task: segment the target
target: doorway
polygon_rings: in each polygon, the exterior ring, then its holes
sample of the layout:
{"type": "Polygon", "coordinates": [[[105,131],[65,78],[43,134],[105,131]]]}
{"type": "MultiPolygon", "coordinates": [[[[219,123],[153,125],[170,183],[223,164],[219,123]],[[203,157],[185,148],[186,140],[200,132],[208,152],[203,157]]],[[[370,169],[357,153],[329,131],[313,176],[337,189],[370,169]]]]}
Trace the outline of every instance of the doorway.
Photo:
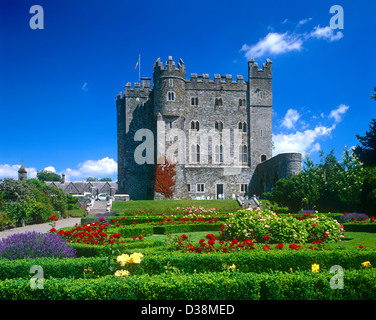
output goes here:
{"type": "Polygon", "coordinates": [[[216,184],[216,199],[224,199],[224,185],[222,184],[216,184]]]}

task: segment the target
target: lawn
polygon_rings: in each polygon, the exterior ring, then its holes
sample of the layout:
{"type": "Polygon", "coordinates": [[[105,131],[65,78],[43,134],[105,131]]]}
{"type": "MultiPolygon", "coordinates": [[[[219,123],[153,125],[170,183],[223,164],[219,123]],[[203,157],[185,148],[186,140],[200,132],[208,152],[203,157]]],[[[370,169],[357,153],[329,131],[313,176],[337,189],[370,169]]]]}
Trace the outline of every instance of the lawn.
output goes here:
{"type": "Polygon", "coordinates": [[[112,206],[112,210],[126,211],[135,210],[144,210],[153,209],[158,210],[173,209],[185,207],[197,207],[202,206],[204,209],[219,208],[223,210],[239,209],[239,203],[235,200],[139,200],[137,201],[114,201],[112,206]]]}

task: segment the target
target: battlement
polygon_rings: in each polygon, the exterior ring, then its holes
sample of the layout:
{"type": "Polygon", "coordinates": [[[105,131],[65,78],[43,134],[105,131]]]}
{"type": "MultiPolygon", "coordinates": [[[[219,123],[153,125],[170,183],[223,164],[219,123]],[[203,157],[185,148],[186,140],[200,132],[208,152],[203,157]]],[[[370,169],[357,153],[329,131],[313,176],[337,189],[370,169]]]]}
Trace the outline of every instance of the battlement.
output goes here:
{"type": "Polygon", "coordinates": [[[179,59],[178,65],[176,67],[176,64],[173,60],[171,56],[169,56],[167,61],[166,62],[164,66],[160,59],[161,58],[158,58],[153,67],[153,77],[156,78],[163,76],[176,76],[183,77],[185,80],[185,75],[186,71],[184,63],[182,59],[179,59]]]}
{"type": "Polygon", "coordinates": [[[129,82],[125,85],[124,96],[126,97],[133,96],[135,97],[140,96],[144,96],[148,95],[151,91],[151,78],[145,77],[141,77],[141,83],[139,82],[135,82],[133,88],[131,82],[129,82]]]}
{"type": "Polygon", "coordinates": [[[254,61],[254,58],[251,58],[248,63],[249,71],[249,75],[252,79],[252,77],[258,78],[256,77],[263,77],[272,78],[272,62],[270,59],[266,59],[266,63],[263,63],[262,65],[262,69],[259,69],[258,65],[259,64],[254,61]]]}
{"type": "Polygon", "coordinates": [[[214,79],[210,79],[208,74],[197,75],[196,73],[191,73],[191,79],[185,81],[189,82],[196,83],[194,82],[201,83],[199,82],[206,83],[244,83],[244,79],[242,75],[237,75],[236,77],[236,81],[233,81],[233,76],[230,74],[223,75],[219,74],[214,74],[214,79]]]}

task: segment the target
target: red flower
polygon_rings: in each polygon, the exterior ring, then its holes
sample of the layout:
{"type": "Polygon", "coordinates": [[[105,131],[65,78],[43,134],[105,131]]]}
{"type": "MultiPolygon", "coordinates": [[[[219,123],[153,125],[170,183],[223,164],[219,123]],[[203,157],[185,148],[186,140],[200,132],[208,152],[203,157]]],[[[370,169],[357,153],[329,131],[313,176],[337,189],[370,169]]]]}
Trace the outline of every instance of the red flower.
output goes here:
{"type": "Polygon", "coordinates": [[[56,229],[55,228],[51,228],[49,231],[53,233],[54,232],[56,232],[56,229]]]}
{"type": "Polygon", "coordinates": [[[188,239],[188,236],[184,234],[181,236],[181,239],[188,239]]]}
{"type": "Polygon", "coordinates": [[[270,250],[270,246],[266,245],[263,247],[263,250],[268,251],[270,250]]]}
{"type": "Polygon", "coordinates": [[[280,243],[274,248],[278,249],[282,249],[284,245],[283,243],[280,243]]]}
{"type": "Polygon", "coordinates": [[[362,249],[365,247],[363,245],[359,245],[359,248],[362,249]]]}
{"type": "Polygon", "coordinates": [[[289,248],[294,250],[298,250],[298,248],[302,247],[300,246],[295,244],[291,244],[290,243],[289,248]]]}
{"type": "Polygon", "coordinates": [[[136,225],[138,223],[134,222],[132,224],[136,225]]]}
{"type": "Polygon", "coordinates": [[[324,234],[323,236],[327,238],[328,236],[328,234],[324,234]]]}
{"type": "Polygon", "coordinates": [[[231,245],[234,245],[238,243],[238,240],[237,239],[233,239],[231,245]]]}
{"type": "Polygon", "coordinates": [[[214,245],[215,241],[215,240],[210,239],[208,242],[209,245],[214,245]]]}
{"type": "Polygon", "coordinates": [[[264,238],[264,240],[269,240],[270,238],[270,236],[269,235],[265,235],[264,238]]]}
{"type": "Polygon", "coordinates": [[[370,222],[374,222],[374,218],[375,219],[373,215],[370,219],[370,222]]]}
{"type": "Polygon", "coordinates": [[[136,236],[133,236],[133,240],[136,240],[136,236]]]}
{"type": "Polygon", "coordinates": [[[123,216],[119,219],[123,219],[122,220],[126,218],[123,216]]]}
{"type": "Polygon", "coordinates": [[[104,221],[104,218],[101,218],[98,220],[103,221],[104,221]]]}
{"type": "Polygon", "coordinates": [[[140,240],[144,239],[143,238],[141,234],[138,238],[140,240]]]}

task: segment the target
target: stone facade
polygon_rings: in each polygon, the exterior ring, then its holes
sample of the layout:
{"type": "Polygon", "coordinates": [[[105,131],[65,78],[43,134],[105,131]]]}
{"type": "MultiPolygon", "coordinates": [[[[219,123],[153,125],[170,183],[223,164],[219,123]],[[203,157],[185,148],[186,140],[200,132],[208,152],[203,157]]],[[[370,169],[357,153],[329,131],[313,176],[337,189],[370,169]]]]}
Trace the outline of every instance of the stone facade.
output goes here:
{"type": "Polygon", "coordinates": [[[266,178],[265,171],[277,169],[265,163],[275,164],[278,168],[278,179],[300,171],[301,154],[291,154],[278,157],[279,161],[272,161],[272,93],[272,63],[268,58],[260,70],[252,58],[248,63],[248,82],[241,75],[237,75],[235,81],[232,76],[215,74],[212,80],[208,74],[199,75],[192,73],[190,79],[186,78],[185,63],[180,59],[177,65],[170,56],[165,65],[158,58],[153,67],[153,89],[151,84],[152,78],[144,78],[132,88],[130,83],[126,84],[124,93],[120,92],[116,97],[118,149],[118,193],[129,194],[130,199],[160,199],[164,197],[154,191],[155,172],[158,161],[165,156],[176,163],[176,179],[174,199],[199,198],[233,198],[240,196],[258,194],[271,188],[272,184],[264,184],[266,178]],[[296,160],[294,166],[288,165],[290,157],[296,160]]]}

